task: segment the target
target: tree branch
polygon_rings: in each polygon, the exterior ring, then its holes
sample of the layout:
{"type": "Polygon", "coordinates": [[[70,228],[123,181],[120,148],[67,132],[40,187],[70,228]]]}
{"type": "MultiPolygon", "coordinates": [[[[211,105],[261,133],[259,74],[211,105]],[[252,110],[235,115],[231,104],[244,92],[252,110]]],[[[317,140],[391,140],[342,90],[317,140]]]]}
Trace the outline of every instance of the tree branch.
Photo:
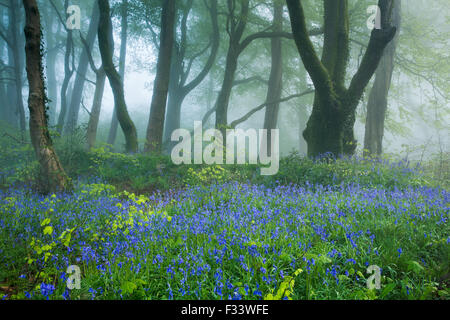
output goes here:
{"type": "Polygon", "coordinates": [[[182,88],[183,93],[188,93],[198,86],[202,82],[209,72],[213,65],[217,55],[219,49],[220,43],[220,31],[218,22],[217,7],[217,0],[211,0],[211,6],[209,7],[211,18],[213,30],[211,37],[212,37],[212,45],[209,57],[202,70],[192,81],[182,88]]]}
{"type": "MultiPolygon", "coordinates": [[[[288,32],[273,32],[263,31],[248,36],[241,42],[239,50],[241,52],[247,48],[254,40],[261,39],[265,39],[278,37],[283,38],[289,39],[293,39],[293,34],[288,32]]],[[[308,35],[313,36],[315,36],[323,34],[323,30],[324,29],[321,28],[317,29],[309,30],[308,35]]]]}
{"type": "Polygon", "coordinates": [[[0,25],[0,36],[7,44],[10,48],[13,48],[13,45],[11,41],[10,41],[6,35],[6,30],[3,29],[3,26],[0,25]]]}
{"type": "Polygon", "coordinates": [[[319,96],[326,98],[334,97],[334,92],[330,76],[327,70],[319,58],[315,50],[307,31],[306,22],[304,11],[300,0],[286,0],[290,16],[292,31],[294,39],[301,57],[304,65],[313,82],[319,96]]]}
{"type": "Polygon", "coordinates": [[[295,98],[301,97],[315,92],[315,90],[311,89],[308,90],[298,94],[291,95],[287,97],[279,99],[280,100],[266,102],[258,106],[250,111],[242,117],[232,122],[230,125],[231,128],[234,128],[239,124],[247,120],[254,114],[259,111],[263,109],[267,106],[273,104],[285,102],[295,98]]]}
{"type": "Polygon", "coordinates": [[[376,70],[378,66],[384,50],[387,45],[395,36],[397,29],[394,27],[389,27],[386,29],[374,29],[372,32],[367,49],[358,70],[355,74],[350,84],[347,94],[349,100],[347,104],[347,113],[351,113],[356,106],[363,92],[376,70]]]}
{"type": "Polygon", "coordinates": [[[264,83],[264,84],[268,84],[268,81],[259,76],[253,76],[245,79],[237,80],[236,79],[233,83],[233,86],[237,86],[240,85],[254,81],[258,81],[264,83]]]}
{"type": "Polygon", "coordinates": [[[94,73],[96,74],[100,71],[99,70],[95,65],[95,63],[92,56],[91,50],[86,40],[83,36],[80,30],[79,34],[81,41],[84,47],[87,54],[90,66],[94,73]]]}

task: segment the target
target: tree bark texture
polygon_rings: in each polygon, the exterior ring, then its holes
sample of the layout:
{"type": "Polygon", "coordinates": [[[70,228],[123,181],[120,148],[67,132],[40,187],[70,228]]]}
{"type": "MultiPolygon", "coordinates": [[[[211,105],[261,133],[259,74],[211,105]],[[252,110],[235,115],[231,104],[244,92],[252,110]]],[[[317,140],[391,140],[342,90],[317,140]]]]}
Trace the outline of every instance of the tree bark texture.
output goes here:
{"type": "Polygon", "coordinates": [[[46,112],[46,95],[43,75],[41,37],[40,18],[38,7],[35,0],[23,0],[26,16],[25,34],[26,40],[26,67],[29,84],[29,91],[28,106],[30,113],[30,119],[29,123],[31,140],[41,168],[40,180],[40,191],[46,194],[52,192],[60,192],[70,190],[71,183],[64,170],[53,148],[52,141],[48,129],[48,118],[46,112]]]}

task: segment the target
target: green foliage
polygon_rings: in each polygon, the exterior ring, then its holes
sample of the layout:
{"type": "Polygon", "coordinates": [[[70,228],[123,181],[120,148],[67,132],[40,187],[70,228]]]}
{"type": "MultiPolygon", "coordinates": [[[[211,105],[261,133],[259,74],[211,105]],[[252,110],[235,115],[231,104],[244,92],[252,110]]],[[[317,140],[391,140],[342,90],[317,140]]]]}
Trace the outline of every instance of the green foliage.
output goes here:
{"type": "MultiPolygon", "coordinates": [[[[259,167],[254,165],[218,165],[214,166],[200,165],[174,165],[168,156],[143,154],[128,155],[109,151],[111,146],[105,145],[87,152],[85,146],[85,141],[81,128],[69,137],[56,137],[55,148],[66,172],[74,180],[93,182],[92,179],[114,185],[119,188],[138,193],[151,193],[157,190],[179,189],[187,185],[203,185],[218,184],[233,181],[251,182],[271,186],[278,184],[314,185],[318,184],[331,186],[352,183],[368,186],[383,186],[388,189],[412,186],[439,186],[446,187],[448,160],[444,154],[424,163],[423,169],[420,165],[413,166],[408,162],[385,158],[381,159],[359,158],[330,160],[326,158],[313,160],[309,158],[302,157],[295,153],[281,159],[279,172],[273,176],[261,176],[259,167]]],[[[0,140],[0,146],[4,151],[0,156],[0,187],[7,188],[12,185],[32,185],[39,175],[39,166],[36,160],[32,146],[28,142],[22,143],[8,136],[2,136],[0,140]]]]}
{"type": "Polygon", "coordinates": [[[280,172],[272,178],[284,184],[313,185],[318,184],[330,186],[345,184],[354,183],[366,186],[383,186],[389,189],[397,187],[401,188],[409,186],[427,186],[432,183],[425,176],[418,166],[413,169],[407,161],[397,161],[386,159],[381,160],[368,158],[364,159],[352,158],[354,159],[339,159],[330,161],[326,158],[315,160],[298,156],[294,153],[287,157],[280,160],[280,172]]]}

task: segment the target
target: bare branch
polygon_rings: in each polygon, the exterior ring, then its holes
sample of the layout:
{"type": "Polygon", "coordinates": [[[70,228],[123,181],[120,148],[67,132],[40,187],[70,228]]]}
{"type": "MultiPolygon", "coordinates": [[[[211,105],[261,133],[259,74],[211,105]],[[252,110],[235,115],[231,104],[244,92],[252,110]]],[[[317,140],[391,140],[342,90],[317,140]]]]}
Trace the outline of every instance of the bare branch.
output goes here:
{"type": "Polygon", "coordinates": [[[279,99],[280,100],[266,102],[258,106],[250,111],[242,117],[234,121],[230,124],[230,127],[234,128],[239,124],[247,120],[254,114],[259,111],[263,109],[267,106],[272,104],[285,102],[290,100],[296,98],[304,96],[308,94],[312,94],[316,91],[312,89],[310,89],[306,91],[298,94],[291,95],[287,97],[279,99]]]}

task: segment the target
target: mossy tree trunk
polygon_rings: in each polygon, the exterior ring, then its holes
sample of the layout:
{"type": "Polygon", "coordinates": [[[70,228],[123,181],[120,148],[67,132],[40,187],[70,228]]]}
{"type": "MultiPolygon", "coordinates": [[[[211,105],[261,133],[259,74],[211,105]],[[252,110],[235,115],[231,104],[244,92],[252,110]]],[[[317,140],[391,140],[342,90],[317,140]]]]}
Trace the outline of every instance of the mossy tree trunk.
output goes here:
{"type": "Polygon", "coordinates": [[[110,14],[110,6],[108,0],[98,0],[100,16],[98,31],[98,37],[99,47],[101,55],[103,67],[112,89],[114,97],[115,107],[120,125],[124,133],[126,142],[126,151],[129,153],[136,153],[138,150],[138,144],[136,128],[128,113],[124,92],[123,82],[113,63],[113,51],[114,46],[113,41],[112,26],[110,14]]]}
{"type": "Polygon", "coordinates": [[[23,0],[26,16],[25,34],[26,42],[25,50],[26,52],[26,67],[29,86],[29,91],[28,106],[30,113],[30,119],[29,123],[31,140],[41,168],[40,180],[40,191],[46,194],[52,192],[63,191],[67,191],[71,189],[71,184],[54,150],[51,138],[48,129],[48,117],[46,113],[46,104],[47,100],[45,90],[42,61],[41,33],[40,16],[37,4],[35,0],[23,0]]]}
{"type": "Polygon", "coordinates": [[[324,0],[324,41],[322,59],[319,58],[308,35],[306,27],[306,20],[301,0],[287,0],[293,34],[298,49],[304,65],[314,84],[316,91],[313,110],[303,135],[308,145],[308,155],[313,157],[325,154],[331,154],[335,156],[345,154],[352,155],[356,148],[356,141],[353,134],[353,129],[356,109],[364,90],[377,68],[385,48],[395,35],[397,29],[389,25],[389,16],[391,0],[379,0],[379,5],[383,21],[381,29],[373,29],[368,46],[359,68],[352,79],[350,85],[346,87],[345,80],[349,55],[349,33],[348,0],[324,0]]]}

